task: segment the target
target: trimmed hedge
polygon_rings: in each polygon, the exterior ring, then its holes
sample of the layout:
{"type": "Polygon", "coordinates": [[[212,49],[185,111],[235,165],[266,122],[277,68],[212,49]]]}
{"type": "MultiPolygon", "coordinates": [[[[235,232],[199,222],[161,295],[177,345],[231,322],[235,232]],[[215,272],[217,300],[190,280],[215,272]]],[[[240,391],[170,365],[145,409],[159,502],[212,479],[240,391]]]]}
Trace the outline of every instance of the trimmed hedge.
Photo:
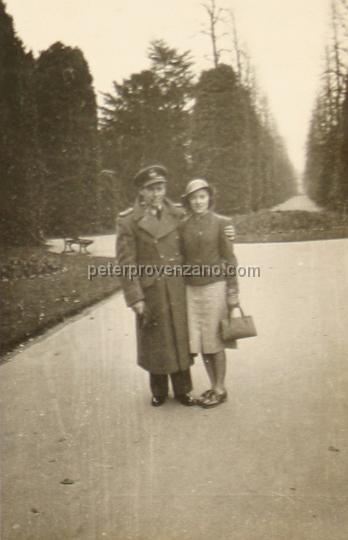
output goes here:
{"type": "Polygon", "coordinates": [[[263,210],[252,214],[235,216],[233,220],[236,228],[236,240],[253,242],[262,241],[297,241],[315,239],[326,239],[333,238],[348,237],[348,219],[342,215],[331,212],[311,212],[299,210],[285,211],[275,211],[263,210]]]}

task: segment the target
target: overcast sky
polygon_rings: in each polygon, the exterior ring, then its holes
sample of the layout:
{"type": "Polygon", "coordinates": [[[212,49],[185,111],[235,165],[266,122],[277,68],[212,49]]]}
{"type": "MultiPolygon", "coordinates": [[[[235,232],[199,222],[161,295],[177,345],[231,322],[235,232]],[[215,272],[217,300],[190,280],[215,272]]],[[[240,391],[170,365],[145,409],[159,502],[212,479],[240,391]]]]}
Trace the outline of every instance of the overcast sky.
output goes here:
{"type": "MultiPolygon", "coordinates": [[[[58,40],[65,44],[81,48],[89,64],[97,91],[110,91],[112,80],[120,81],[132,73],[145,69],[148,65],[146,54],[150,39],[162,38],[170,45],[181,50],[191,50],[198,70],[211,67],[211,61],[205,56],[210,54],[210,42],[200,31],[206,19],[200,0],[5,0],[8,12],[14,17],[16,31],[26,46],[36,54],[58,40]]],[[[316,93],[319,87],[319,76],[322,65],[323,51],[327,35],[329,0],[220,0],[220,5],[234,9],[238,29],[243,41],[247,43],[250,54],[257,70],[259,84],[268,97],[272,112],[287,146],[290,158],[299,172],[303,169],[305,156],[305,142],[308,130],[308,124],[316,93]]]]}

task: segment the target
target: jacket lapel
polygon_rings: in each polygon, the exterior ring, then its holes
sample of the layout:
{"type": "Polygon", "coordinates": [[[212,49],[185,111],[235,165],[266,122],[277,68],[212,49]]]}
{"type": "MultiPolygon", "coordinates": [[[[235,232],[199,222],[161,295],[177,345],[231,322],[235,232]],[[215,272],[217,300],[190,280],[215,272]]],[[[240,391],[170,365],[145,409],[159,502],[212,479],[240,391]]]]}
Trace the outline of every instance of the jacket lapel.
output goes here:
{"type": "Polygon", "coordinates": [[[176,217],[169,211],[166,205],[164,205],[162,210],[162,214],[161,218],[158,222],[159,228],[158,226],[157,238],[160,238],[166,236],[177,228],[178,224],[176,217]]]}
{"type": "Polygon", "coordinates": [[[163,204],[161,219],[159,220],[149,212],[146,211],[146,209],[141,209],[141,212],[138,212],[136,216],[139,227],[144,230],[153,237],[157,239],[164,237],[177,228],[178,222],[176,215],[169,210],[166,204],[163,204]]]}
{"type": "Polygon", "coordinates": [[[139,228],[143,229],[145,231],[151,236],[155,238],[158,238],[159,221],[156,217],[147,212],[145,212],[143,216],[139,219],[138,224],[139,228]]]}

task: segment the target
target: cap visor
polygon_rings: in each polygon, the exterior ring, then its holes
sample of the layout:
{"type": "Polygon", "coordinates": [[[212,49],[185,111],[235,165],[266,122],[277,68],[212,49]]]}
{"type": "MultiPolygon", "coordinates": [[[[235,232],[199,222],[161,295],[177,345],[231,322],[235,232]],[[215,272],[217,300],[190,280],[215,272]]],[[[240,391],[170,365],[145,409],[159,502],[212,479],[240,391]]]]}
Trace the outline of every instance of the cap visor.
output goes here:
{"type": "Polygon", "coordinates": [[[151,179],[145,182],[144,183],[141,187],[148,187],[155,184],[166,184],[167,181],[166,180],[164,177],[156,177],[158,178],[151,179]]]}

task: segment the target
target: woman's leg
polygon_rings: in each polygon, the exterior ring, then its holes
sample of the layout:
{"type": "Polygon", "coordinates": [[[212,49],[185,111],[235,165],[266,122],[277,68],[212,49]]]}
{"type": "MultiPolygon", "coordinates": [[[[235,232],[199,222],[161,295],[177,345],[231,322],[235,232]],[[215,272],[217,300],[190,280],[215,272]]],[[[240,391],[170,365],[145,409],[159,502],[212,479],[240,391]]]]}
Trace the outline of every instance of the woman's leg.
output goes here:
{"type": "Polygon", "coordinates": [[[227,392],[224,384],[225,380],[226,368],[226,358],[224,350],[214,354],[209,355],[209,362],[205,362],[206,368],[209,376],[209,372],[213,375],[211,379],[213,392],[205,395],[199,403],[202,407],[207,408],[214,407],[226,401],[227,397],[227,392]]]}
{"type": "Polygon", "coordinates": [[[215,386],[213,386],[214,391],[218,394],[222,394],[226,391],[225,387],[226,365],[226,359],[225,350],[219,352],[212,355],[213,359],[211,363],[212,363],[212,368],[214,372],[215,376],[215,386]]]}
{"type": "Polygon", "coordinates": [[[206,370],[211,384],[211,388],[214,389],[216,385],[216,376],[214,362],[214,355],[210,354],[203,354],[203,359],[205,367],[206,370]]]}

